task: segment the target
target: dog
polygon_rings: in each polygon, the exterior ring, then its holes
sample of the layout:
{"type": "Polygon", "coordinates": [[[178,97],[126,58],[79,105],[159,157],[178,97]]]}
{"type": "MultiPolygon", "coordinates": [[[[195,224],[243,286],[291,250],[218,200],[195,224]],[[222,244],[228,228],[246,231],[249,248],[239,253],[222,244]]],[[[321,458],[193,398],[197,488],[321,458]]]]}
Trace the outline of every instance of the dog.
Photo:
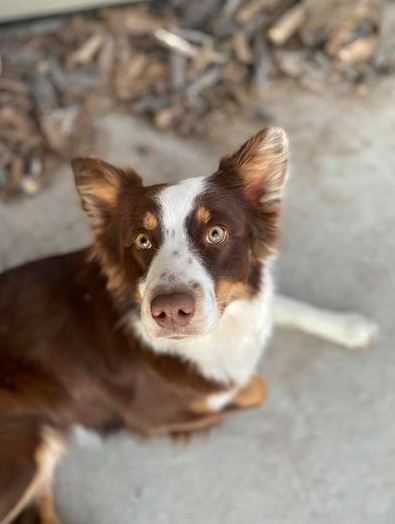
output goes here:
{"type": "Polygon", "coordinates": [[[145,187],[139,175],[132,169],[123,170],[95,158],[76,159],[72,163],[77,190],[94,234],[93,247],[27,264],[0,275],[0,523],[18,522],[58,524],[52,497],[53,470],[62,456],[74,427],[78,426],[105,434],[122,428],[143,436],[186,434],[211,428],[221,422],[227,413],[260,405],[266,397],[266,383],[254,373],[272,331],[273,319],[280,325],[290,325],[352,347],[367,344],[376,328],[361,316],[324,311],[281,297],[274,301],[272,269],[277,253],[281,212],[288,173],[288,144],[285,132],[278,128],[266,128],[247,141],[235,153],[222,159],[216,172],[201,178],[190,178],[176,184],[145,187]]]}

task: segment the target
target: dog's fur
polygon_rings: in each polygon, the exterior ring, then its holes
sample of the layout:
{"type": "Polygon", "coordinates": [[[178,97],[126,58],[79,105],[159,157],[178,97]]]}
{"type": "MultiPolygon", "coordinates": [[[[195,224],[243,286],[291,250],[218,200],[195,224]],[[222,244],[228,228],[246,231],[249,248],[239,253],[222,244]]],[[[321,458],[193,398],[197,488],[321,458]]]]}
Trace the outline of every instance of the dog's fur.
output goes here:
{"type": "MultiPolygon", "coordinates": [[[[105,433],[122,427],[141,435],[177,434],[205,429],[221,422],[224,412],[259,405],[266,397],[265,383],[253,374],[271,331],[273,288],[271,270],[277,247],[280,212],[287,175],[288,149],[286,135],[281,129],[271,128],[262,131],[244,144],[236,153],[222,160],[217,172],[204,178],[191,178],[173,186],[160,185],[144,187],[139,176],[133,170],[122,170],[99,160],[79,159],[73,162],[76,184],[95,236],[93,248],[31,263],[5,273],[0,279],[0,523],[18,522],[57,523],[51,497],[51,483],[54,467],[61,456],[73,427],[78,426],[105,433]],[[176,325],[157,320],[153,312],[154,299],[175,294],[188,295],[194,309],[186,321],[176,325]]],[[[275,309],[277,319],[288,322],[282,307],[275,309]]],[[[330,314],[320,312],[322,321],[330,314]]]]}

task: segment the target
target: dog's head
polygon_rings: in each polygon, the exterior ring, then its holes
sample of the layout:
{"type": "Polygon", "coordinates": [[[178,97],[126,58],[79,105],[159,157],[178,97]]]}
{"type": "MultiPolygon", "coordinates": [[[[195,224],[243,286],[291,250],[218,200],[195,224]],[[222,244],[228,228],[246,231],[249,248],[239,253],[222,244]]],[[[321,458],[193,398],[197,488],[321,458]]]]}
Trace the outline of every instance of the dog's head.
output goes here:
{"type": "Polygon", "coordinates": [[[265,285],[262,278],[264,264],[275,252],[277,242],[280,207],[287,175],[287,137],[282,129],[270,128],[261,131],[243,145],[236,153],[221,160],[218,170],[211,176],[188,179],[174,185],[159,185],[144,187],[141,178],[132,170],[122,170],[99,160],[91,159],[75,159],[72,164],[83,207],[89,217],[95,236],[94,254],[98,259],[108,280],[108,288],[122,307],[134,309],[148,338],[182,338],[207,334],[215,328],[227,307],[234,301],[252,299],[265,285]]]}

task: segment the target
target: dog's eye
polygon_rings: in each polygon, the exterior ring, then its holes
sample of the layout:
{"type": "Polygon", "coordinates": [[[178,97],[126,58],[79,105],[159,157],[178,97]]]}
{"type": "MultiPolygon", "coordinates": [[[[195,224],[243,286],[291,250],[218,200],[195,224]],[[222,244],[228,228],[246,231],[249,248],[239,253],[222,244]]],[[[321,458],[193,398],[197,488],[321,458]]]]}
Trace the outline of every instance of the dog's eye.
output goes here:
{"type": "Polygon", "coordinates": [[[138,249],[150,249],[152,246],[152,244],[150,239],[148,235],[144,233],[140,233],[136,238],[135,243],[138,249]]]}
{"type": "Polygon", "coordinates": [[[208,231],[206,239],[209,244],[215,244],[217,245],[222,243],[227,240],[228,234],[227,229],[222,226],[217,226],[219,225],[211,227],[208,231]]]}

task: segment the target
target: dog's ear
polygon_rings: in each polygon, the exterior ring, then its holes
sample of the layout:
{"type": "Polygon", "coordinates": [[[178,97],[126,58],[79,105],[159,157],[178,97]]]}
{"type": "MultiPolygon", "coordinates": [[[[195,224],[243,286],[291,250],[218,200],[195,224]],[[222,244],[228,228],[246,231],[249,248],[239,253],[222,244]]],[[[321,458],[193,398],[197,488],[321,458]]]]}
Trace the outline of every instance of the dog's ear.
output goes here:
{"type": "Polygon", "coordinates": [[[284,130],[276,127],[261,130],[241,146],[233,155],[223,158],[220,163],[220,173],[233,179],[236,174],[236,180],[232,183],[240,184],[247,199],[255,205],[275,205],[281,200],[284,190],[287,178],[288,150],[288,143],[287,136],[284,130]]]}
{"type": "Polygon", "coordinates": [[[104,227],[112,215],[117,206],[119,193],[122,187],[129,186],[142,186],[141,178],[132,170],[122,170],[106,162],[97,159],[89,158],[75,158],[71,163],[77,189],[81,199],[82,206],[89,218],[93,227],[104,227]]]}

